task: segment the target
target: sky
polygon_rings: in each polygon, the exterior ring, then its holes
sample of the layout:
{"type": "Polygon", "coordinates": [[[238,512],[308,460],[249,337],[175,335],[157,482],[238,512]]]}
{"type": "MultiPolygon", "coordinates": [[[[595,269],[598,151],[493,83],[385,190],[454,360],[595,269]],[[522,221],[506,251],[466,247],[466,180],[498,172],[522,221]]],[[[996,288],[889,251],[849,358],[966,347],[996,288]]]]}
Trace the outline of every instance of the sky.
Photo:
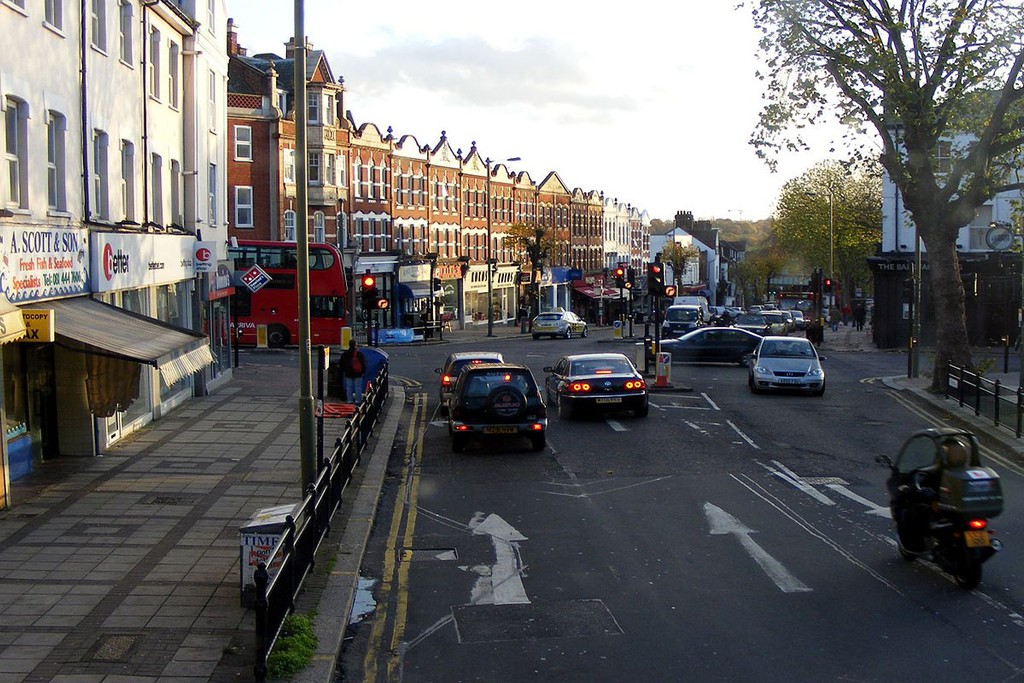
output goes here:
{"type": "MultiPolygon", "coordinates": [[[[569,190],[597,191],[648,213],[651,219],[671,220],[678,211],[691,211],[697,219],[755,220],[770,217],[781,186],[827,158],[841,131],[821,126],[809,151],[782,155],[774,175],[748,143],[757,122],[762,90],[756,77],[758,36],[747,12],[734,9],[735,0],[676,3],[654,0],[571,2],[567,0],[521,0],[496,4],[477,0],[392,0],[383,4],[304,0],[305,32],[314,49],[324,51],[335,78],[344,77],[346,106],[357,124],[374,123],[384,134],[391,126],[396,137],[412,134],[421,145],[435,146],[444,130],[453,149],[468,151],[475,140],[480,154],[495,161],[518,157],[508,168],[527,172],[538,183],[554,170],[569,190]]],[[[239,43],[249,55],[272,52],[282,56],[295,27],[294,0],[226,0],[228,14],[236,24],[239,43]]]]}

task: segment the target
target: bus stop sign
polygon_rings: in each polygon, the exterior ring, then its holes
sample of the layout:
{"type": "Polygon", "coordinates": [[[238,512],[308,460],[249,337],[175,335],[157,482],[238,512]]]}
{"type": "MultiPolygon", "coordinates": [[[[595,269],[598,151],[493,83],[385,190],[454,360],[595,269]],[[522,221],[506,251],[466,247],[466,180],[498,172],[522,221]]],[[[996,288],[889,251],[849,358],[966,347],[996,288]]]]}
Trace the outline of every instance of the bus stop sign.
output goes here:
{"type": "Polygon", "coordinates": [[[271,281],[272,277],[259,266],[255,264],[251,268],[244,272],[241,277],[241,281],[253,294],[271,281]]]}

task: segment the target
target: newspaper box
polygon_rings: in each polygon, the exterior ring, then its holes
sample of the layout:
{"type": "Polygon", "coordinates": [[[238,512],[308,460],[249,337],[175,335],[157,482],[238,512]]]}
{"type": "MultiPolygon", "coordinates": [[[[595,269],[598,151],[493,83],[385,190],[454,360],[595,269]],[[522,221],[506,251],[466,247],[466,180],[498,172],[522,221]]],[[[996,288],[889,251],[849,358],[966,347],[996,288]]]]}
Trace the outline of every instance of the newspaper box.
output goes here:
{"type": "MultiPolygon", "coordinates": [[[[240,574],[241,606],[248,608],[254,607],[255,601],[255,575],[260,561],[267,561],[279,542],[287,526],[287,517],[299,515],[303,503],[297,503],[262,509],[256,512],[240,530],[240,574]]],[[[272,578],[279,566],[268,566],[268,572],[272,578]]]]}

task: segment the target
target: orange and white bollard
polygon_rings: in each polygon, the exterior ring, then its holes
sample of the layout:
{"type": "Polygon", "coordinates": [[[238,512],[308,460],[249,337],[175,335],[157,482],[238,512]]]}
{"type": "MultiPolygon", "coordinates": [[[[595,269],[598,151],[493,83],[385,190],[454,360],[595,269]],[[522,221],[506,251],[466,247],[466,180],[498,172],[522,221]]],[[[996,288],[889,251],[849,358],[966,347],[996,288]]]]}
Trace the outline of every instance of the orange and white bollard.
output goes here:
{"type": "Polygon", "coordinates": [[[670,387],[671,354],[664,352],[660,352],[656,354],[656,380],[654,386],[656,388],[665,388],[670,387]]]}

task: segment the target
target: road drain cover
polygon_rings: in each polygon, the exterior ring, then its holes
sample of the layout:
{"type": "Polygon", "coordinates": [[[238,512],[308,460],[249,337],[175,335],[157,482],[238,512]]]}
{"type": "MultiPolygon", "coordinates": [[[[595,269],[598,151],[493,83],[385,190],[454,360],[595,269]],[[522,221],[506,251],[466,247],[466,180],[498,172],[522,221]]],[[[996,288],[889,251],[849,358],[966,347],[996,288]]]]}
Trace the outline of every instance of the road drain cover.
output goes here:
{"type": "Polygon", "coordinates": [[[547,603],[542,605],[528,604],[492,605],[469,605],[456,607],[453,611],[460,643],[493,642],[562,637],[580,637],[621,634],[622,630],[601,600],[579,600],[579,601],[547,603]]]}
{"type": "Polygon", "coordinates": [[[129,655],[133,647],[137,640],[136,636],[121,634],[116,634],[101,637],[92,650],[91,657],[94,661],[117,662],[127,661],[129,655]]]}

